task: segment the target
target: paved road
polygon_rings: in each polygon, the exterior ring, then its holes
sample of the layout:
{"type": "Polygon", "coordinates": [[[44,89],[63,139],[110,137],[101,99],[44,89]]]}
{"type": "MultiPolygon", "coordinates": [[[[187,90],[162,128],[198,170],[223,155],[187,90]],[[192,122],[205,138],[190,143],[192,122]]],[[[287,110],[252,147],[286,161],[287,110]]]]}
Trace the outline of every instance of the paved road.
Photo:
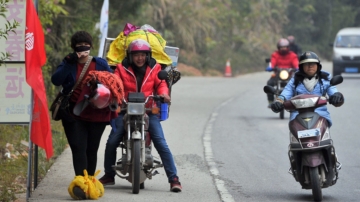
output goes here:
{"type": "MultiPolygon", "coordinates": [[[[173,86],[170,119],[163,123],[168,143],[174,156],[178,170],[178,174],[183,186],[183,193],[173,193],[169,191],[169,185],[163,169],[157,169],[161,173],[145,183],[145,189],[136,195],[131,193],[131,184],[116,177],[116,185],[105,187],[105,195],[97,201],[215,201],[223,201],[227,202],[238,201],[307,201],[311,200],[307,191],[302,191],[298,184],[287,173],[288,165],[286,153],[288,142],[286,120],[281,120],[266,108],[266,96],[261,89],[270,75],[266,71],[232,78],[212,77],[183,77],[178,83],[173,86]]],[[[352,201],[352,196],[359,198],[360,194],[356,181],[360,180],[355,173],[360,166],[354,159],[360,151],[357,147],[358,139],[355,135],[355,126],[360,124],[354,113],[350,115],[351,120],[347,121],[346,112],[359,112],[359,108],[352,108],[359,101],[359,96],[353,94],[354,90],[358,92],[359,80],[351,79],[339,87],[348,98],[345,106],[339,109],[331,109],[336,117],[336,124],[332,134],[345,134],[347,138],[334,137],[342,160],[345,164],[344,171],[337,185],[326,190],[324,194],[329,196],[323,199],[337,201],[344,197],[348,201],[352,201]],[[333,195],[331,190],[336,190],[333,195]]],[[[31,196],[30,201],[67,201],[72,199],[67,192],[67,188],[74,176],[70,149],[66,149],[53,165],[49,172],[31,196]]],[[[103,157],[105,142],[109,133],[108,127],[103,135],[98,155],[98,168],[102,171],[99,177],[103,176],[103,157]]],[[[330,68],[328,63],[324,68],[330,68]]]]}

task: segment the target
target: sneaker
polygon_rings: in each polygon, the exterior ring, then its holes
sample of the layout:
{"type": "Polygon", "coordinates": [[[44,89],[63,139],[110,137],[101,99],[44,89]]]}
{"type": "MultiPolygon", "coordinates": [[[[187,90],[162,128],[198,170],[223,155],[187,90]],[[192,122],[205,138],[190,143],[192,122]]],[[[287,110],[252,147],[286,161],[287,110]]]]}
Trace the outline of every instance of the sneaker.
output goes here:
{"type": "Polygon", "coordinates": [[[175,177],[170,183],[170,191],[175,192],[180,192],[182,191],[182,187],[180,182],[179,181],[177,177],[175,177]]]}
{"type": "Polygon", "coordinates": [[[107,185],[113,185],[115,184],[115,180],[114,177],[110,177],[110,176],[105,174],[104,176],[99,179],[99,180],[104,186],[107,185]]]}

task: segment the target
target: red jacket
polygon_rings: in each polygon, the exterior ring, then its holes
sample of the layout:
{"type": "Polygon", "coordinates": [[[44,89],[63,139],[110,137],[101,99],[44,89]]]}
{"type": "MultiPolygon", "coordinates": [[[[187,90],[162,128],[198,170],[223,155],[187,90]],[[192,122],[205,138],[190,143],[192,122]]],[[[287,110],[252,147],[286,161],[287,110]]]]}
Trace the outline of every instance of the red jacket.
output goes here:
{"type": "Polygon", "coordinates": [[[271,56],[271,66],[272,68],[276,67],[283,68],[298,68],[299,61],[297,56],[294,52],[290,51],[287,54],[283,55],[280,54],[279,51],[275,51],[271,56]]]}
{"type": "MultiPolygon", "coordinates": [[[[156,88],[157,88],[157,90],[156,94],[159,95],[164,94],[169,95],[169,90],[167,85],[165,81],[161,81],[157,76],[159,71],[161,71],[161,67],[160,64],[156,63],[153,67],[149,66],[146,67],[146,72],[141,86],[141,90],[145,95],[145,97],[149,97],[148,96],[153,94],[156,88]]],[[[119,76],[121,79],[123,83],[124,89],[124,98],[127,99],[129,92],[137,92],[137,81],[132,67],[130,66],[127,67],[122,64],[118,64],[115,70],[114,74],[119,76]]],[[[152,105],[152,100],[150,100],[146,106],[149,109],[152,105]]]]}

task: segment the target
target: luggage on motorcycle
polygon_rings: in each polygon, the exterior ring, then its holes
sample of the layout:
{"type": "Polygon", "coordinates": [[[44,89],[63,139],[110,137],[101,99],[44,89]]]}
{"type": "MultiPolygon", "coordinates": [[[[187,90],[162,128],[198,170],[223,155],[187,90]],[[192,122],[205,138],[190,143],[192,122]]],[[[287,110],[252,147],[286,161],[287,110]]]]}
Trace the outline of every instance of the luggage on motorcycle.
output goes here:
{"type": "Polygon", "coordinates": [[[151,47],[152,51],[152,56],[162,67],[162,69],[168,72],[168,78],[166,81],[170,90],[173,85],[180,80],[181,74],[176,67],[177,65],[179,54],[179,48],[177,47],[166,46],[166,42],[158,32],[154,28],[149,25],[144,25],[140,28],[129,23],[128,22],[125,26],[123,31],[119,34],[117,38],[106,38],[104,47],[103,58],[107,60],[111,68],[114,69],[117,64],[121,63],[126,56],[126,50],[131,42],[132,40],[140,38],[148,41],[151,47]]]}
{"type": "Polygon", "coordinates": [[[134,26],[129,23],[127,23],[124,29],[110,45],[109,50],[106,56],[107,62],[108,60],[109,65],[116,65],[122,62],[122,61],[126,56],[126,51],[129,45],[133,40],[138,39],[143,39],[147,41],[150,45],[152,50],[152,57],[155,58],[158,63],[166,65],[171,65],[172,61],[166,53],[164,49],[166,45],[166,41],[162,37],[156,30],[149,25],[144,25],[139,28],[139,27],[134,26]]]}

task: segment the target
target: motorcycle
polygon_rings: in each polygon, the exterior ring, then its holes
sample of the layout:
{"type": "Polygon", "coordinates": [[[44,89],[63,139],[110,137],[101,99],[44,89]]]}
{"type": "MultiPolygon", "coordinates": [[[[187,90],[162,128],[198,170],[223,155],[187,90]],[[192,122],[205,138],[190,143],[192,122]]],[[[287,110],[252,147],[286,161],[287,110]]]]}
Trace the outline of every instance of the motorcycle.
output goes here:
{"type": "MultiPolygon", "coordinates": [[[[148,133],[149,119],[147,112],[152,112],[157,113],[151,110],[158,110],[158,108],[145,108],[146,104],[151,99],[155,102],[162,102],[164,99],[157,95],[151,95],[146,98],[143,92],[133,92],[128,94],[128,101],[123,100],[124,106],[121,110],[126,112],[123,119],[124,123],[124,127],[127,133],[124,135],[123,139],[120,143],[119,147],[121,150],[121,157],[113,167],[118,177],[128,180],[132,185],[132,194],[138,194],[140,190],[145,188],[144,182],[147,178],[150,179],[158,173],[155,169],[164,166],[160,161],[154,159],[151,153],[152,151],[152,147],[151,134],[148,133]]],[[[164,82],[168,75],[166,71],[162,70],[158,75],[159,79],[164,82]]]]}
{"type": "MultiPolygon", "coordinates": [[[[316,108],[327,104],[328,100],[325,96],[326,90],[323,95],[302,94],[293,97],[289,100],[284,101],[284,108],[287,110],[297,110],[299,113],[294,120],[289,122],[290,136],[290,141],[288,153],[291,166],[289,173],[292,174],[296,181],[300,183],[303,189],[311,189],[313,197],[315,201],[322,201],[322,188],[326,188],[336,184],[338,177],[339,170],[341,169],[341,165],[337,160],[333,143],[331,138],[327,120],[314,111],[316,108]]],[[[343,79],[340,75],[332,77],[330,84],[333,86],[342,83],[343,79]]],[[[275,94],[276,90],[271,86],[264,86],[264,92],[267,93],[275,94]]]]}
{"type": "MultiPolygon", "coordinates": [[[[272,68],[273,73],[272,77],[275,77],[275,86],[276,94],[274,95],[279,95],[292,77],[294,73],[297,70],[294,68],[283,68],[276,67],[272,68]]],[[[280,119],[284,119],[285,110],[281,110],[279,114],[280,119]]],[[[271,66],[269,57],[268,58],[264,60],[271,66]]],[[[275,99],[276,101],[276,96],[275,99]]]]}

